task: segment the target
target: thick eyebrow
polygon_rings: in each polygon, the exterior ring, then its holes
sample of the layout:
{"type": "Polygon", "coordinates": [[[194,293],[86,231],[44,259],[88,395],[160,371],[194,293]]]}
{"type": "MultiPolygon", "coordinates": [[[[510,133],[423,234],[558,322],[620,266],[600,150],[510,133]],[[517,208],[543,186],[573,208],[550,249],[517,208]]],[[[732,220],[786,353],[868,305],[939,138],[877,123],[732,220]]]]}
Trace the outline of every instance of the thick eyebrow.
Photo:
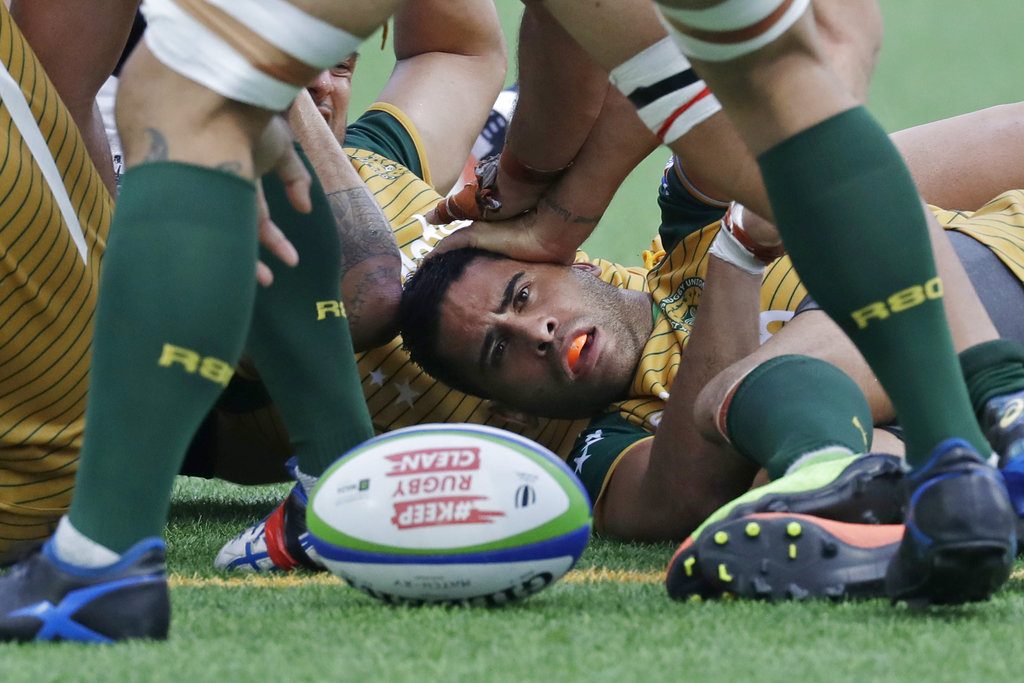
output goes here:
{"type": "Polygon", "coordinates": [[[521,278],[525,275],[525,271],[520,271],[512,276],[506,285],[501,301],[497,309],[494,312],[500,314],[505,312],[511,303],[515,290],[516,285],[521,278]]]}
{"type": "MultiPolygon", "coordinates": [[[[525,275],[525,271],[519,271],[511,277],[506,285],[500,302],[494,312],[500,314],[505,312],[511,304],[518,281],[525,275]]],[[[478,364],[481,371],[485,369],[489,352],[493,344],[495,335],[493,329],[489,329],[482,344],[479,356],[478,364]]]]}

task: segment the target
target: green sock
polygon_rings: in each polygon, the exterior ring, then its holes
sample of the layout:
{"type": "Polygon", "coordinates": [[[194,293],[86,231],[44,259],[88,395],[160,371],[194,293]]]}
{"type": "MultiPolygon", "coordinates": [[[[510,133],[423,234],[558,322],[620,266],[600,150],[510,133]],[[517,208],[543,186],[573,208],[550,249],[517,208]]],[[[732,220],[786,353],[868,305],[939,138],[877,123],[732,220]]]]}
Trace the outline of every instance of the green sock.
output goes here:
{"type": "Polygon", "coordinates": [[[921,203],[906,167],[884,132],[860,106],[837,115],[786,140],[758,157],[780,232],[795,265],[812,296],[852,339],[889,393],[906,435],[907,458],[913,465],[924,462],[938,443],[953,436],[966,439],[984,455],[989,449],[974,417],[942,307],[941,286],[936,274],[921,203]]]}
{"type": "MultiPolygon", "coordinates": [[[[313,211],[309,214],[298,213],[290,206],[281,181],[271,174],[263,178],[263,186],[272,217],[298,251],[300,260],[298,267],[274,267],[274,284],[258,291],[248,350],[286,425],[302,473],[317,477],[344,452],[373,436],[373,429],[355,362],[352,341],[340,294],[341,246],[333,216],[324,193],[307,161],[314,183],[312,189],[313,211]]],[[[263,253],[264,263],[275,264],[273,256],[263,253]]]]}
{"type": "Polygon", "coordinates": [[[254,184],[235,175],[203,167],[159,161],[131,169],[125,175],[105,255],[96,318],[85,439],[69,519],[83,535],[119,553],[144,537],[161,535],[165,523],[172,486],[191,438],[230,378],[247,334],[254,296],[257,240],[254,184]]]}
{"type": "Polygon", "coordinates": [[[858,386],[844,373],[829,363],[801,355],[787,355],[771,359],[758,366],[743,379],[733,393],[726,416],[727,436],[739,453],[766,469],[772,480],[782,476],[796,463],[816,456],[861,454],[870,450],[873,424],[869,406],[858,386]]]}
{"type": "Polygon", "coordinates": [[[959,356],[962,370],[974,410],[979,420],[983,415],[987,403],[994,398],[1018,392],[1024,391],[1024,346],[1012,340],[999,339],[976,345],[963,351],[959,356]]]}

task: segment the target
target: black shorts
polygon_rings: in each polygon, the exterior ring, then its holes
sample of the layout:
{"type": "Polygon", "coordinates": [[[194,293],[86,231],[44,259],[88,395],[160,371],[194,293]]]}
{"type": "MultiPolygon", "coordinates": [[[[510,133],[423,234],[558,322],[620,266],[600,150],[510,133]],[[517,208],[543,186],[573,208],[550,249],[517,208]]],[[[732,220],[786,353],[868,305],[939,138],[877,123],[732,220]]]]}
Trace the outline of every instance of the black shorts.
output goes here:
{"type": "MultiPolygon", "coordinates": [[[[1024,286],[987,246],[962,233],[950,230],[946,233],[989,315],[1001,337],[1024,343],[1024,286]]],[[[798,306],[794,316],[809,310],[820,310],[820,306],[808,295],[798,306]]]]}
{"type": "MultiPolygon", "coordinates": [[[[989,315],[1001,337],[1024,343],[1024,286],[989,248],[967,235],[951,230],[946,233],[989,315]]],[[[808,295],[798,306],[794,315],[811,310],[820,310],[820,306],[808,295]]],[[[878,426],[902,439],[902,428],[896,423],[878,426]]]]}

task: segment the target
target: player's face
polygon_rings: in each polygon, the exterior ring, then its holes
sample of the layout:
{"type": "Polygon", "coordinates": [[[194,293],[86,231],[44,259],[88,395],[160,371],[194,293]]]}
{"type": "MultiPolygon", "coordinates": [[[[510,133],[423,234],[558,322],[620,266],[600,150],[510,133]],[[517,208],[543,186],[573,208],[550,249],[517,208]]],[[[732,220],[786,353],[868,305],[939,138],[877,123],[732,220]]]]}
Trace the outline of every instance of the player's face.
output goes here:
{"type": "Polygon", "coordinates": [[[316,106],[339,141],[343,143],[347,119],[347,113],[351,92],[351,81],[358,58],[358,53],[353,53],[333,67],[320,73],[307,88],[316,106]]]}
{"type": "Polygon", "coordinates": [[[449,289],[442,309],[439,344],[441,356],[475,385],[483,388],[495,400],[522,411],[546,417],[582,417],[593,414],[625,394],[653,323],[648,296],[640,292],[619,289],[602,281],[586,268],[505,260],[477,259],[449,289]]]}

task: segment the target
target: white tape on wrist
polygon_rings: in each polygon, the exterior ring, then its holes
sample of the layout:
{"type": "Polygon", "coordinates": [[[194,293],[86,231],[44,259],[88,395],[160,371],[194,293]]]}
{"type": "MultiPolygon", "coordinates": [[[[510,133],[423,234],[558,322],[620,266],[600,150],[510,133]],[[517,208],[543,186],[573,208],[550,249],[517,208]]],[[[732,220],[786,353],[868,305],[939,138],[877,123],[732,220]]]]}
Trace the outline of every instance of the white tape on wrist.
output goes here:
{"type": "Polygon", "coordinates": [[[730,228],[729,221],[733,221],[738,226],[742,227],[742,205],[733,203],[727,215],[723,219],[719,231],[711,245],[709,253],[717,258],[753,275],[762,275],[765,265],[735,237],[730,228]]]}
{"type": "Polygon", "coordinates": [[[721,106],[670,38],[666,37],[645,49],[610,71],[610,81],[633,103],[646,126],[666,144],[671,143],[720,110],[721,106]]]}

